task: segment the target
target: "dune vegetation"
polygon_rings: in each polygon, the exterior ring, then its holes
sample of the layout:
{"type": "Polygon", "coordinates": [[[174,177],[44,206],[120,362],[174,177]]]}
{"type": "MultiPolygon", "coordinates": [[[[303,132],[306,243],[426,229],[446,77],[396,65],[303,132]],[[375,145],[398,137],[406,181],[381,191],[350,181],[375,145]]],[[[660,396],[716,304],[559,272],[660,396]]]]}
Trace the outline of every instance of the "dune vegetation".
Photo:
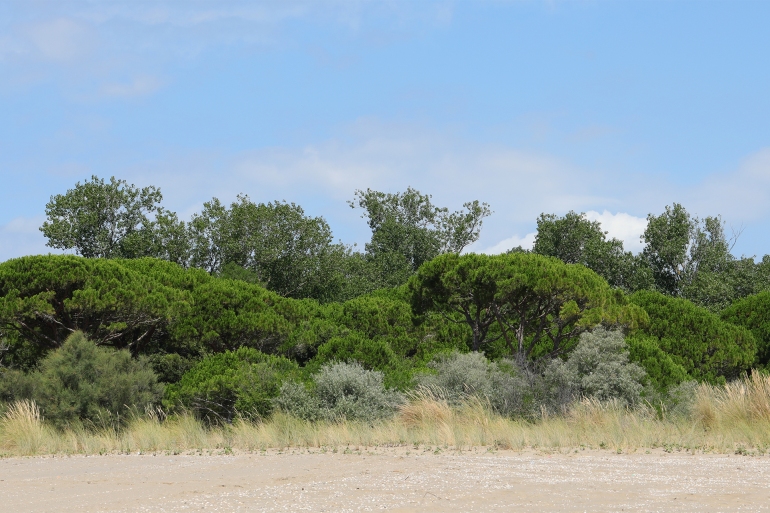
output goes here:
{"type": "Polygon", "coordinates": [[[634,255],[582,214],[541,215],[534,247],[493,256],[468,252],[491,209],[475,200],[454,213],[431,204],[431,197],[410,189],[400,195],[358,190],[351,206],[361,210],[373,233],[363,253],[333,240],[324,218],[307,217],[299,206],[280,202],[255,204],[245,195],[228,207],[215,198],[187,222],[161,207],[159,189],[138,189],[114,178],[108,183],[95,179],[51,198],[42,230],[52,247],[76,251],[77,255],[28,256],[0,262],[0,450],[3,455],[253,451],[292,448],[327,451],[382,447],[441,451],[473,448],[564,451],[590,447],[624,452],[653,449],[764,454],[770,446],[770,259],[734,258],[720,217],[694,218],[678,203],[648,218],[644,250],[634,255]]]}

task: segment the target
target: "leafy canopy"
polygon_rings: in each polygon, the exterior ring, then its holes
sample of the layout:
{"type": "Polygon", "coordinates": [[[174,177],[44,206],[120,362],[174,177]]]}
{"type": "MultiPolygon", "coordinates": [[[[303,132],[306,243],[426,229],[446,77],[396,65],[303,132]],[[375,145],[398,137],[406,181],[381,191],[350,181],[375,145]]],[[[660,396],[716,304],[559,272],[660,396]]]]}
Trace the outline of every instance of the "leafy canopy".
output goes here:
{"type": "Polygon", "coordinates": [[[625,305],[622,293],[612,289],[601,277],[583,266],[566,264],[558,259],[527,253],[514,253],[494,256],[472,254],[461,256],[454,254],[443,255],[424,265],[410,281],[413,311],[418,315],[433,310],[443,313],[447,319],[467,323],[473,334],[472,350],[478,351],[491,342],[502,337],[512,354],[522,359],[547,355],[553,357],[570,350],[579,334],[598,324],[634,324],[640,320],[638,309],[625,305]]]}
{"type": "Polygon", "coordinates": [[[451,212],[446,208],[433,205],[431,198],[410,187],[404,193],[385,193],[369,189],[355,191],[356,200],[348,202],[351,208],[362,208],[372,233],[371,241],[366,245],[366,254],[371,264],[379,273],[379,281],[387,286],[395,286],[402,283],[424,263],[443,253],[458,253],[478,239],[484,218],[492,213],[488,204],[475,201],[464,203],[463,210],[451,212]]]}
{"type": "Polygon", "coordinates": [[[716,383],[729,379],[737,378],[741,373],[747,371],[754,361],[757,349],[757,343],[750,331],[745,328],[722,321],[718,316],[682,298],[675,298],[653,291],[640,291],[630,296],[629,301],[643,308],[649,316],[649,323],[634,332],[633,337],[641,335],[654,338],[661,350],[666,353],[694,379],[716,383]]]}
{"type": "Polygon", "coordinates": [[[73,249],[83,257],[128,258],[150,255],[155,244],[154,237],[155,215],[164,220],[160,221],[164,226],[172,224],[175,217],[168,214],[159,206],[162,196],[158,188],[151,186],[140,189],[114,177],[108,183],[93,175],[91,181],[79,182],[64,194],[52,196],[45,209],[47,218],[40,229],[48,240],[47,245],[59,249],[73,249]]]}

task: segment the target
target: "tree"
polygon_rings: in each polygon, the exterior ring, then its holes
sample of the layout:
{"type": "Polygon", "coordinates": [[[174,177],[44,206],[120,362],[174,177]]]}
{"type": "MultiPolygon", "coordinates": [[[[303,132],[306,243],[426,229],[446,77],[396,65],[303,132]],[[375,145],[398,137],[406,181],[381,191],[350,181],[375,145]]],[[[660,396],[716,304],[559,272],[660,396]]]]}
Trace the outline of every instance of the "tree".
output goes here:
{"type": "Polygon", "coordinates": [[[738,235],[728,237],[725,232],[725,223],[720,216],[700,218],[693,217],[679,204],[675,204],[659,216],[649,215],[647,228],[642,238],[647,244],[642,254],[652,271],[655,289],[670,296],[685,298],[714,312],[718,312],[739,298],[761,291],[770,285],[764,276],[762,264],[756,264],[753,258],[737,258],[730,253],[738,235]]]}
{"type": "Polygon", "coordinates": [[[339,244],[333,244],[331,230],[323,218],[306,216],[302,208],[293,203],[277,202],[255,204],[246,195],[239,195],[228,209],[216,198],[204,204],[204,209],[190,221],[191,265],[202,268],[215,275],[225,272],[238,274],[233,265],[249,270],[251,278],[265,287],[286,297],[301,298],[311,297],[323,300],[333,299],[344,285],[342,267],[347,248],[339,244]]]}
{"type": "Polygon", "coordinates": [[[45,351],[58,348],[73,332],[83,331],[94,343],[129,349],[135,354],[154,337],[161,335],[172,317],[177,316],[186,309],[188,296],[184,292],[165,286],[146,275],[134,271],[122,265],[119,260],[89,259],[66,255],[24,257],[10,260],[0,265],[0,329],[7,333],[20,334],[19,344],[25,341],[45,351]]]}
{"type": "Polygon", "coordinates": [[[606,279],[610,285],[632,291],[645,286],[648,273],[633,254],[624,251],[622,241],[614,238],[608,240],[598,221],[589,221],[584,214],[571,211],[561,218],[553,214],[541,214],[537,221],[537,233],[532,251],[537,254],[555,257],[569,264],[582,264],[606,279]]]}
{"type": "Polygon", "coordinates": [[[415,271],[424,263],[443,253],[459,253],[466,247],[478,239],[484,218],[492,213],[488,204],[476,201],[464,203],[464,210],[449,213],[447,208],[438,207],[432,204],[430,195],[424,195],[410,187],[403,193],[385,193],[369,189],[365,191],[359,190],[355,191],[356,200],[348,202],[351,208],[361,208],[365,211],[362,217],[366,219],[372,232],[372,240],[366,247],[367,254],[374,260],[392,259],[396,255],[401,265],[395,272],[410,273],[415,271]]]}
{"type": "Polygon", "coordinates": [[[457,321],[456,314],[472,329],[472,350],[479,351],[487,344],[502,337],[513,355],[520,359],[544,356],[555,357],[570,350],[581,333],[598,324],[636,324],[638,309],[625,307],[622,292],[614,290],[597,274],[581,265],[566,264],[555,258],[525,253],[492,256],[472,254],[461,256],[454,254],[443,255],[424,265],[409,282],[414,312],[418,315],[431,310],[442,312],[447,319],[457,321]]]}
{"type": "Polygon", "coordinates": [[[647,215],[648,224],[642,236],[642,240],[647,244],[642,253],[649,264],[652,271],[656,289],[665,294],[676,296],[681,294],[682,284],[690,271],[690,260],[688,256],[691,240],[694,236],[697,220],[693,220],[681,204],[675,203],[671,207],[667,206],[665,212],[659,216],[647,215]]]}
{"type": "Polygon", "coordinates": [[[214,278],[195,286],[190,295],[190,305],[184,316],[175,316],[169,327],[174,349],[178,351],[182,349],[202,354],[229,350],[233,351],[243,346],[251,347],[266,353],[273,353],[288,338],[294,323],[298,321],[295,302],[287,300],[257,285],[237,280],[219,279],[214,278]]]}
{"type": "Polygon", "coordinates": [[[770,364],[770,291],[764,291],[758,294],[752,295],[738,300],[721,312],[721,320],[750,329],[758,345],[756,364],[766,367],[770,364]]]}
{"type": "Polygon", "coordinates": [[[93,175],[91,181],[79,182],[65,194],[52,196],[46,207],[47,220],[40,229],[48,240],[48,247],[63,249],[74,249],[80,255],[91,258],[101,257],[105,258],[146,256],[151,253],[153,234],[153,216],[166,212],[158,205],[162,199],[160,190],[152,186],[140,189],[114,177],[108,183],[93,175]]]}
{"type": "Polygon", "coordinates": [[[665,353],[669,354],[674,362],[684,368],[689,375],[696,379],[716,383],[735,378],[748,369],[754,361],[757,350],[757,343],[749,330],[723,321],[715,314],[684,299],[671,297],[654,291],[640,291],[630,296],[629,301],[645,310],[649,317],[649,323],[634,331],[632,339],[641,335],[654,338],[665,353]]]}

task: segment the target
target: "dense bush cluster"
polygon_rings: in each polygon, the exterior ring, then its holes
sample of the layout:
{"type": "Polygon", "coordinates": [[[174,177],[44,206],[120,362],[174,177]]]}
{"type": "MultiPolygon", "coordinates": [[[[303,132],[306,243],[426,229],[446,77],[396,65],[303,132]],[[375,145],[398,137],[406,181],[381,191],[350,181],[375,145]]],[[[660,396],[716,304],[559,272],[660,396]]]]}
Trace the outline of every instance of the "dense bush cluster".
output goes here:
{"type": "Polygon", "coordinates": [[[323,366],[314,377],[314,386],[309,390],[301,383],[290,381],[284,382],[274,403],[285,412],[306,420],[326,420],[330,421],[349,420],[371,421],[391,415],[404,400],[403,394],[385,388],[382,373],[365,369],[358,363],[337,362],[323,366]]]}
{"type": "Polygon", "coordinates": [[[36,371],[28,373],[12,369],[0,369],[0,398],[6,402],[23,399],[33,400],[39,405],[43,417],[57,426],[78,424],[83,421],[97,425],[119,425],[133,415],[144,414],[146,407],[158,404],[163,394],[163,388],[145,357],[135,359],[126,351],[99,347],[80,332],[76,332],[67,338],[60,348],[48,354],[40,363],[36,371]]]}
{"type": "Polygon", "coordinates": [[[430,390],[456,405],[473,397],[501,415],[526,418],[561,411],[582,397],[632,406],[643,400],[683,405],[691,382],[722,383],[770,364],[770,260],[736,259],[728,251],[721,218],[695,219],[676,203],[659,216],[649,215],[643,252],[633,256],[581,214],[541,215],[534,250],[515,249],[504,255],[459,254],[476,239],[489,207],[474,201],[455,213],[433,205],[429,197],[411,189],[401,195],[358,190],[352,206],[363,210],[373,235],[363,254],[333,242],[324,218],[309,218],[297,205],[282,203],[255,204],[242,195],[229,208],[214,198],[187,224],[159,206],[160,191],[95,179],[51,200],[42,230],[53,247],[75,249],[80,255],[29,256],[0,263],[0,402],[34,399],[48,420],[59,426],[81,422],[119,424],[128,416],[160,405],[168,412],[191,412],[210,423],[265,418],[280,410],[303,419],[372,421],[393,414],[416,389],[430,390]],[[117,212],[101,211],[114,203],[117,212]]]}

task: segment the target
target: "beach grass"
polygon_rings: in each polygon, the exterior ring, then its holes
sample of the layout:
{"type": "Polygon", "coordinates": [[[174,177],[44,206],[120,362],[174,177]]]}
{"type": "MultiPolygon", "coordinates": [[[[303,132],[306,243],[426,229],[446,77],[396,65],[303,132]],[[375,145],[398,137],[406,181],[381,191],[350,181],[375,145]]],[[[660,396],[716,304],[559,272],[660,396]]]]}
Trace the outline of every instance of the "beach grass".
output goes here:
{"type": "Polygon", "coordinates": [[[352,447],[427,447],[460,451],[475,448],[518,450],[564,451],[581,448],[628,452],[650,449],[674,451],[752,454],[764,454],[770,450],[770,376],[755,374],[722,386],[698,385],[687,412],[668,412],[645,403],[629,409],[614,402],[602,403],[588,398],[575,402],[560,415],[541,414],[539,418],[527,420],[508,419],[494,414],[482,400],[470,398],[459,406],[451,406],[435,391],[424,390],[413,393],[394,417],[374,422],[337,421],[309,422],[278,412],[263,421],[237,420],[231,424],[208,426],[188,414],[166,416],[162,411],[152,410],[136,415],[123,427],[72,426],[63,430],[48,426],[34,402],[22,401],[11,404],[0,419],[0,456],[13,456],[136,453],[229,453],[239,451],[251,452],[272,449],[308,449],[341,450],[352,447]]]}

